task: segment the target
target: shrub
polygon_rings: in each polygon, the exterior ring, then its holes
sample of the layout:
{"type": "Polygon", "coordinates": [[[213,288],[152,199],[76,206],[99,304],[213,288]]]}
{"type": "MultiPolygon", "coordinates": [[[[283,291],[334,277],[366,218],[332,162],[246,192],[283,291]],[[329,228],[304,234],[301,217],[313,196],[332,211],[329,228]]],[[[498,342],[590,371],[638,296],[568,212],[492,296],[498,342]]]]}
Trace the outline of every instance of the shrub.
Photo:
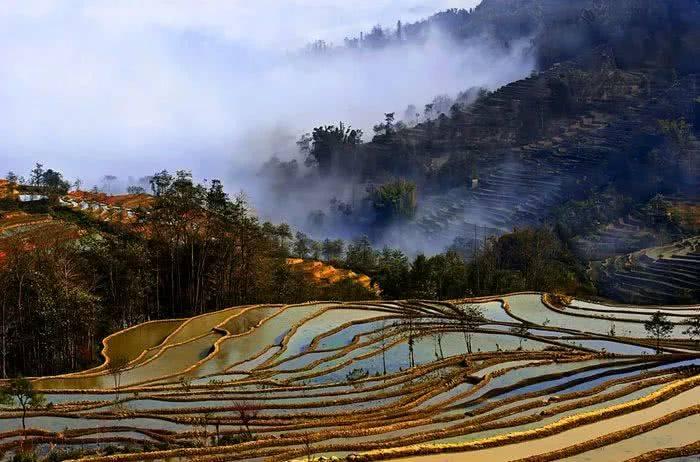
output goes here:
{"type": "Polygon", "coordinates": [[[36,462],[39,460],[38,459],[37,455],[33,452],[21,451],[22,452],[15,453],[12,459],[12,462],[36,462]]]}
{"type": "Polygon", "coordinates": [[[239,444],[255,440],[255,437],[251,434],[247,432],[243,432],[238,434],[234,434],[224,435],[218,438],[217,444],[220,446],[225,446],[239,444]]]}
{"type": "Polygon", "coordinates": [[[380,222],[386,222],[398,219],[405,219],[414,217],[417,205],[416,185],[412,182],[401,179],[382,185],[377,188],[373,188],[368,191],[370,200],[380,222]]]}

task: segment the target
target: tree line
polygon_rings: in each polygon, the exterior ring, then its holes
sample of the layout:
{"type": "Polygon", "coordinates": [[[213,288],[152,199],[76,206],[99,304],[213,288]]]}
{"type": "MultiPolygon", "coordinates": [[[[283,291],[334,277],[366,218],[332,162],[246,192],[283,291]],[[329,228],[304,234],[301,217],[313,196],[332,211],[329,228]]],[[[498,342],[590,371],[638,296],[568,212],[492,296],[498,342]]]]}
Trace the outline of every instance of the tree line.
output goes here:
{"type": "Polygon", "coordinates": [[[315,241],[299,231],[290,247],[292,255],[299,258],[324,259],[329,263],[349,268],[368,275],[379,285],[384,299],[451,299],[529,290],[535,290],[574,293],[588,293],[594,289],[586,284],[585,269],[570,251],[565,243],[553,229],[543,227],[517,229],[505,235],[490,238],[483,242],[472,239],[458,238],[451,247],[444,252],[431,256],[420,254],[411,258],[399,249],[387,247],[375,249],[367,236],[358,237],[347,242],[340,240],[315,241]]]}

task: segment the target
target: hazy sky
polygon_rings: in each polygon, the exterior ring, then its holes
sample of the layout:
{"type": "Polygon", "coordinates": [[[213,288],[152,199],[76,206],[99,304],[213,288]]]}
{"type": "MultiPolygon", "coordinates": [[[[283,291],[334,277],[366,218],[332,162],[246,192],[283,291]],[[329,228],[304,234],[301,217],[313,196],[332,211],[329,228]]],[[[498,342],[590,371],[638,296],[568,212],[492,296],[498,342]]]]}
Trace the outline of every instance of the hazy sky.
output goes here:
{"type": "Polygon", "coordinates": [[[205,34],[239,44],[273,48],[298,47],[319,38],[331,41],[340,41],[346,36],[379,24],[386,26],[393,25],[397,20],[416,21],[446,8],[471,8],[481,0],[356,0],[352,1],[310,0],[85,0],[3,0],[0,16],[4,26],[18,25],[20,29],[36,25],[65,30],[72,24],[82,23],[99,27],[104,32],[125,33],[148,29],[159,28],[175,33],[190,32],[205,34]]]}
{"type": "Polygon", "coordinates": [[[35,160],[64,171],[71,179],[79,175],[91,181],[106,173],[139,176],[161,169],[191,168],[197,176],[228,176],[251,161],[259,161],[273,153],[278,139],[293,137],[319,123],[345,120],[361,127],[381,118],[384,111],[400,111],[409,103],[422,105],[438,93],[453,93],[476,84],[502,84],[525,73],[529,64],[506,57],[492,58],[476,44],[454,51],[437,36],[424,47],[364,57],[361,61],[337,60],[322,65],[290,58],[286,54],[317,38],[338,43],[345,37],[379,24],[392,27],[398,19],[412,22],[448,7],[474,7],[479,0],[428,0],[424,1],[356,0],[352,2],[260,0],[177,0],[101,1],[3,0],[0,9],[0,168],[25,173],[35,160]]]}

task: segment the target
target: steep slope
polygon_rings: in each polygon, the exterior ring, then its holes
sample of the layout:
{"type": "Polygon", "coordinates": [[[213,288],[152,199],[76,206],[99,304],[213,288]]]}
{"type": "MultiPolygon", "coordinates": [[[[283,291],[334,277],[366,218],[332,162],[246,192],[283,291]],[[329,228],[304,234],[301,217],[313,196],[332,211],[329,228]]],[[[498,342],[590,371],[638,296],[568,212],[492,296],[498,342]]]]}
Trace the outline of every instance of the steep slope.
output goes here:
{"type": "Polygon", "coordinates": [[[645,249],[626,255],[611,258],[593,266],[593,274],[599,283],[601,293],[609,297],[633,303],[666,303],[679,304],[692,302],[700,297],[700,237],[694,237],[663,246],[645,249]]]}
{"type": "MultiPolygon", "coordinates": [[[[421,199],[415,224],[409,227],[409,239],[424,237],[437,243],[445,243],[460,235],[473,236],[476,229],[481,236],[508,231],[515,227],[539,224],[549,217],[553,207],[583,191],[617,181],[619,164],[626,162],[634,163],[636,158],[660,142],[657,120],[687,118],[692,115],[693,101],[698,95],[698,77],[693,75],[676,82],[662,82],[660,78],[641,72],[627,72],[616,68],[609,58],[597,70],[584,70],[576,65],[558,66],[525,80],[513,83],[482,99],[466,112],[461,123],[443,120],[456,134],[444,144],[455,150],[466,143],[479,172],[474,180],[445,192],[425,194],[421,199]],[[553,82],[565,82],[571,94],[572,108],[562,115],[554,111],[552,97],[553,82]],[[541,128],[529,128],[526,123],[539,123],[541,128]],[[648,85],[653,77],[655,85],[648,85]]],[[[685,170],[686,177],[677,180],[677,193],[688,198],[693,196],[695,176],[693,170],[685,170]]],[[[424,125],[411,130],[411,136],[424,143],[433,137],[424,125]]],[[[697,166],[698,153],[688,149],[688,165],[697,166]]],[[[446,173],[460,167],[449,160],[440,168],[446,173]]]]}

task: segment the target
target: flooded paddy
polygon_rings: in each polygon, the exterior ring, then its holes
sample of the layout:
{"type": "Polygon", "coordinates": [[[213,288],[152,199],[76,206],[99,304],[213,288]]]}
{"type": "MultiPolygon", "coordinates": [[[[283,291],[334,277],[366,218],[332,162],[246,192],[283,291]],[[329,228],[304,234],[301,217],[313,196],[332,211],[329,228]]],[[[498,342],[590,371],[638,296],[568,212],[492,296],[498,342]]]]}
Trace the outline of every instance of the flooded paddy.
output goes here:
{"type": "MultiPolygon", "coordinates": [[[[590,317],[567,315],[565,311],[561,312],[547,308],[543,303],[540,295],[536,294],[510,296],[506,298],[510,306],[510,310],[512,314],[533,324],[553,327],[573,329],[584,332],[606,335],[614,329],[616,335],[628,337],[644,338],[648,335],[644,328],[643,320],[648,320],[653,311],[646,318],[638,320],[633,319],[624,314],[612,313],[606,314],[606,319],[590,317]]],[[[672,333],[673,337],[682,338],[685,326],[676,323],[672,333]]]]}
{"type": "MultiPolygon", "coordinates": [[[[700,356],[691,343],[682,343],[681,325],[676,325],[661,356],[649,344],[637,307],[609,307],[576,300],[562,312],[545,306],[539,294],[505,296],[505,306],[499,301],[457,305],[433,303],[393,302],[363,306],[332,303],[232,308],[188,319],[149,323],[114,334],[105,341],[105,357],[127,356],[129,364],[115,376],[103,365],[81,373],[34,379],[34,387],[46,391],[47,406],[29,410],[26,420],[28,442],[34,441],[42,447],[83,447],[86,459],[98,457],[104,446],[96,440],[110,440],[124,452],[140,450],[145,460],[178,460],[181,447],[205,457],[240,453],[248,460],[304,459],[307,438],[315,455],[381,454],[381,458],[413,457],[417,460],[443,460],[450,455],[416,455],[409,448],[460,451],[458,460],[509,460],[510,454],[538,454],[592,439],[595,433],[567,427],[552,433],[549,429],[589,414],[597,432],[610,432],[690,408],[698,402],[700,356]],[[497,438],[500,446],[471,449],[471,445],[497,438]],[[462,313],[466,307],[476,307],[482,316],[472,319],[462,313]],[[509,444],[512,435],[526,435],[516,444],[509,444]],[[619,337],[609,335],[612,322],[619,337]],[[616,414],[605,414],[611,408],[621,409],[616,414]],[[255,446],[245,443],[254,436],[255,446]]],[[[624,457],[662,446],[688,444],[682,426],[698,425],[697,416],[691,412],[640,435],[609,443],[610,452],[624,457]]],[[[0,449],[8,458],[19,447],[22,424],[17,404],[0,407],[0,449]]],[[[598,459],[603,448],[566,455],[571,462],[598,459]]],[[[682,320],[693,308],[673,309],[673,320],[682,320]]]]}

